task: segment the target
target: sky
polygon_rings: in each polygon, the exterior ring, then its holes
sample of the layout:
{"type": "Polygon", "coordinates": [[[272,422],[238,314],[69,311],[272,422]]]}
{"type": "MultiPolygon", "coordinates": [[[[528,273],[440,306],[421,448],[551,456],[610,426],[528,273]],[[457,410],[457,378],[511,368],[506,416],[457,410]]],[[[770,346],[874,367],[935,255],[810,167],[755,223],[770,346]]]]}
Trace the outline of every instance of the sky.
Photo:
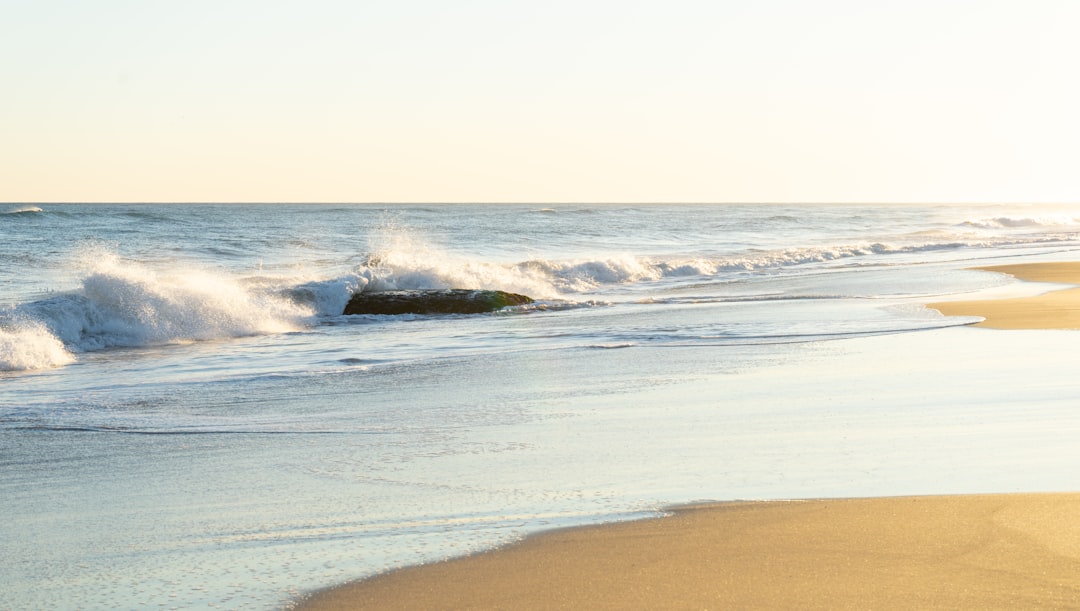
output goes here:
{"type": "Polygon", "coordinates": [[[0,0],[0,202],[235,202],[1080,202],[1080,35],[1080,3],[1073,0],[543,0],[303,0],[0,0]]]}

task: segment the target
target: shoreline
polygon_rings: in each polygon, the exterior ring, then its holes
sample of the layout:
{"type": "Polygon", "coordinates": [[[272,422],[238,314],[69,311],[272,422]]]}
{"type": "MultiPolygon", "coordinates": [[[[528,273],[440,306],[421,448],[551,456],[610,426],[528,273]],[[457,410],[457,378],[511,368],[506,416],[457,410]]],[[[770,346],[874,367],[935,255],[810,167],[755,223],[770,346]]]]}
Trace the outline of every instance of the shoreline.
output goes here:
{"type": "Polygon", "coordinates": [[[406,568],[312,594],[298,605],[303,611],[326,611],[350,609],[491,608],[866,608],[902,606],[912,608],[1062,607],[1080,600],[1080,523],[1073,518],[1080,509],[1080,492],[729,502],[678,507],[671,516],[544,532],[504,548],[424,566],[406,568]]]}
{"type": "MultiPolygon", "coordinates": [[[[971,326],[1008,330],[1035,329],[1052,329],[1063,330],[1080,329],[1080,288],[1060,288],[1036,296],[1001,299],[967,300],[927,303],[926,307],[937,310],[947,316],[979,316],[985,319],[971,326]]],[[[1060,262],[1056,263],[1032,263],[973,268],[978,270],[1008,274],[1022,281],[1050,283],[1065,285],[1080,285],[1080,262],[1060,262]]]]}
{"type": "MultiPolygon", "coordinates": [[[[838,608],[906,607],[910,608],[1065,607],[1080,599],[1080,520],[1080,493],[1039,493],[771,501],[732,501],[674,507],[670,516],[541,532],[506,547],[428,565],[404,568],[311,593],[297,603],[302,611],[338,611],[347,609],[486,608],[838,608]]],[[[1034,297],[939,302],[925,305],[947,316],[980,316],[986,320],[973,326],[1001,329],[1080,329],[1080,289],[1062,287],[1034,297]]],[[[1010,275],[1024,281],[1080,285],[1080,262],[1019,264],[975,268],[1010,275]]]]}

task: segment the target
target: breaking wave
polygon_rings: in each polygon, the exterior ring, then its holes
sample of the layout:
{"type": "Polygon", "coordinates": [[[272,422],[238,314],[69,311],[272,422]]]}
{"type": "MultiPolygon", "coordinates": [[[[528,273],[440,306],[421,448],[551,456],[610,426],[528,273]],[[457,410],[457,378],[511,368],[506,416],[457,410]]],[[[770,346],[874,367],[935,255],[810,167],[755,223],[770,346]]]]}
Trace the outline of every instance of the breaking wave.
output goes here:
{"type": "Polygon", "coordinates": [[[36,321],[14,321],[0,327],[0,371],[14,371],[53,368],[69,364],[76,359],[66,346],[42,324],[36,321]]]}
{"type": "Polygon", "coordinates": [[[449,252],[406,232],[388,230],[370,240],[370,249],[349,272],[325,276],[316,271],[307,276],[243,275],[160,263],[155,266],[121,258],[101,246],[84,249],[76,259],[78,288],[0,310],[0,371],[28,370],[62,366],[71,362],[81,353],[113,347],[140,347],[282,333],[310,328],[327,318],[341,316],[347,302],[354,293],[414,289],[472,289],[505,291],[529,296],[541,303],[528,312],[607,299],[604,292],[616,287],[700,278],[711,281],[743,278],[746,273],[846,260],[858,265],[892,255],[975,248],[999,248],[1075,240],[1075,235],[1038,233],[1031,235],[985,236],[947,232],[911,234],[887,241],[766,250],[749,250],[723,256],[697,256],[622,254],[575,258],[512,258],[515,253],[498,253],[506,260],[449,252]]]}
{"type": "Polygon", "coordinates": [[[5,215],[12,215],[31,214],[44,212],[44,210],[40,207],[32,205],[19,205],[0,211],[0,214],[5,215]]]}
{"type": "Polygon", "coordinates": [[[991,237],[943,232],[900,237],[894,242],[859,242],[825,246],[755,251],[751,250],[735,255],[712,257],[648,256],[626,253],[600,257],[559,259],[539,258],[514,261],[493,261],[446,252],[401,231],[387,231],[374,242],[375,247],[351,277],[334,280],[356,291],[465,288],[501,290],[528,295],[538,299],[562,299],[612,286],[696,276],[714,276],[719,274],[773,270],[794,266],[867,257],[989,247],[1004,247],[1055,242],[1074,236],[991,237]]]}
{"type": "Polygon", "coordinates": [[[107,252],[96,251],[85,255],[87,268],[80,290],[17,306],[0,313],[0,370],[26,370],[60,366],[72,362],[73,354],[113,347],[137,347],[182,343],[286,332],[303,328],[314,313],[311,308],[273,292],[249,288],[234,278],[201,270],[154,271],[141,264],[122,260],[107,252]]]}
{"type": "Polygon", "coordinates": [[[962,222],[961,226],[983,229],[1006,229],[1074,227],[1080,224],[1080,217],[1064,214],[1050,215],[1029,217],[1023,216],[1016,217],[1010,216],[1000,216],[962,222]]]}

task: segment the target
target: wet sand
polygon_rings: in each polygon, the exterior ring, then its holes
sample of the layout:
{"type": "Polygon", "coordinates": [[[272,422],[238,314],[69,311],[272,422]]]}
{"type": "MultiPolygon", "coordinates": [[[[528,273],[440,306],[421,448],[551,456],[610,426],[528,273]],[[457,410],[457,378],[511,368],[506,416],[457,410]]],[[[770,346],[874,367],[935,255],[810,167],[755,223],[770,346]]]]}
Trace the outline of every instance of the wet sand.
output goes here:
{"type": "MultiPolygon", "coordinates": [[[[932,303],[927,306],[950,316],[980,316],[986,319],[975,326],[1003,329],[1080,329],[1080,288],[1067,288],[1060,290],[1054,290],[1038,296],[1009,299],[981,300],[932,303]]],[[[1009,274],[1026,281],[1080,285],[1080,262],[1062,263],[1039,263],[984,267],[978,269],[1009,274]]]]}
{"type": "Polygon", "coordinates": [[[319,593],[306,603],[305,609],[448,609],[811,608],[1064,608],[1080,602],[1080,493],[719,503],[680,509],[671,517],[551,532],[503,549],[442,563],[402,570],[319,593]]]}

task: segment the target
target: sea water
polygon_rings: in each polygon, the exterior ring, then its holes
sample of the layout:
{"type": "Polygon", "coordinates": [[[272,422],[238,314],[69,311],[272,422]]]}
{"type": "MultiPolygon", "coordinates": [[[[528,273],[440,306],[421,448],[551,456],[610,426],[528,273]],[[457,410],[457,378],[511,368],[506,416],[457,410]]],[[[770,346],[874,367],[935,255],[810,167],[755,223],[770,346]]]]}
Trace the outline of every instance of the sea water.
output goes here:
{"type": "Polygon", "coordinates": [[[990,331],[968,327],[977,317],[944,317],[921,304],[950,298],[1029,294],[1055,287],[969,269],[978,265],[1080,259],[1080,210],[1064,206],[800,205],[132,205],[36,204],[0,208],[0,608],[281,608],[309,591],[389,569],[491,548],[543,529],[656,515],[669,504],[706,500],[1059,490],[1075,489],[1080,389],[1074,370],[1075,331],[990,331]],[[343,306],[354,292],[432,288],[498,289],[530,295],[536,303],[480,315],[342,316],[343,306]]]}

